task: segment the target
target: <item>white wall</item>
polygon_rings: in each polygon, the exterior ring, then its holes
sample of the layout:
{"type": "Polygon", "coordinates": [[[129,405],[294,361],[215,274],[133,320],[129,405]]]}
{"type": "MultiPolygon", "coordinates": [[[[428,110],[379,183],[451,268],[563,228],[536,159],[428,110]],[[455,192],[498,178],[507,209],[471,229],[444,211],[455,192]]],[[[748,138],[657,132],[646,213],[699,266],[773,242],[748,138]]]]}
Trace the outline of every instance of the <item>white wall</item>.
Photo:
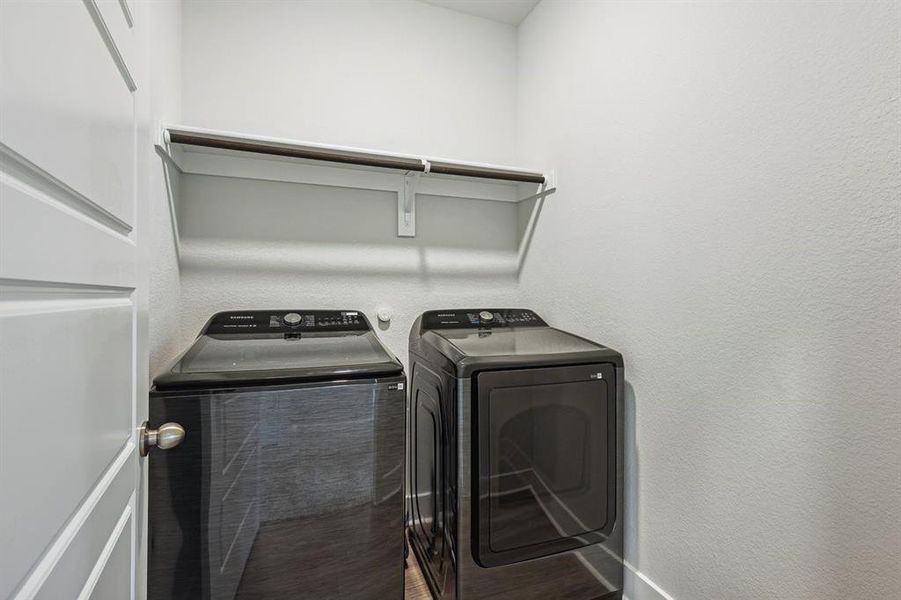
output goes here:
{"type": "MultiPolygon", "coordinates": [[[[187,2],[183,10],[182,120],[185,124],[315,141],[498,163],[511,163],[515,152],[516,36],[510,26],[411,1],[371,2],[187,2]]],[[[213,311],[244,308],[353,308],[363,310],[373,321],[378,307],[389,307],[395,318],[381,336],[402,359],[411,322],[422,310],[450,306],[516,303],[515,257],[518,217],[515,205],[420,196],[417,207],[417,238],[396,238],[395,195],[280,183],[249,184],[236,179],[184,176],[181,187],[180,222],[183,233],[181,284],[181,346],[187,345],[213,311]]]]}
{"type": "MultiPolygon", "coordinates": [[[[184,337],[180,335],[179,318],[180,283],[174,231],[172,225],[168,184],[161,160],[149,146],[147,152],[151,152],[147,199],[150,204],[149,211],[151,243],[147,244],[151,255],[150,266],[149,302],[152,308],[149,313],[150,373],[155,375],[175,355],[180,352],[184,337]]],[[[181,0],[157,0],[148,4],[147,14],[150,20],[150,35],[152,47],[148,50],[150,57],[150,110],[151,144],[156,142],[158,123],[178,122],[180,118],[181,98],[181,0]]],[[[171,170],[173,188],[178,189],[178,172],[171,170]]]]}
{"type": "Polygon", "coordinates": [[[184,13],[183,118],[192,125],[272,135],[303,140],[509,164],[514,156],[516,51],[513,27],[410,0],[364,1],[222,1],[187,0],[184,13]]]}
{"type": "MultiPolygon", "coordinates": [[[[545,0],[519,30],[518,136],[521,160],[557,166],[561,185],[542,213],[521,282],[532,306],[552,322],[609,344],[626,356],[630,457],[628,560],[661,588],[679,600],[901,598],[901,249],[899,245],[899,5],[895,2],[767,3],[571,2],[545,0]]],[[[631,598],[662,598],[648,583],[636,579],[631,598]]]]}

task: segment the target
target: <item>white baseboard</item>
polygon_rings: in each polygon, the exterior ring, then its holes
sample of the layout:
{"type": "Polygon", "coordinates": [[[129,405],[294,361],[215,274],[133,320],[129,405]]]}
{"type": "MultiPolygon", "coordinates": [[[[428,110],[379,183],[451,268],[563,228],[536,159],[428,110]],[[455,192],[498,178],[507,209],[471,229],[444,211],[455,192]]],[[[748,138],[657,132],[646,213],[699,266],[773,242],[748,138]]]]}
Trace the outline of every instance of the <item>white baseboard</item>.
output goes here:
{"type": "Polygon", "coordinates": [[[675,600],[675,598],[666,592],[646,575],[637,570],[635,567],[627,562],[625,563],[624,600],[675,600]]]}

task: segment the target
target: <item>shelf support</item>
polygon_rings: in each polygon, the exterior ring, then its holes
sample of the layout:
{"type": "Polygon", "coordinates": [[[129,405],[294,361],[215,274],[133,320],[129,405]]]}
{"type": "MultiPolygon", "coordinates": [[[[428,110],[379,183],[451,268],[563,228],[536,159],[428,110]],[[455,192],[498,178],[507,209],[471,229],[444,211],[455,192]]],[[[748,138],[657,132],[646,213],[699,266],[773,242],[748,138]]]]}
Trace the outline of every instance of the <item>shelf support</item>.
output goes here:
{"type": "Polygon", "coordinates": [[[416,207],[415,198],[421,172],[407,172],[402,177],[398,193],[397,204],[397,237],[415,237],[416,233],[416,207]]]}
{"type": "Polygon", "coordinates": [[[178,224],[178,207],[177,187],[173,181],[175,174],[184,174],[182,167],[172,154],[169,137],[168,130],[158,125],[161,132],[160,136],[155,146],[155,151],[161,159],[163,170],[163,175],[167,196],[176,260],[181,262],[181,251],[180,230],[178,224]]]}

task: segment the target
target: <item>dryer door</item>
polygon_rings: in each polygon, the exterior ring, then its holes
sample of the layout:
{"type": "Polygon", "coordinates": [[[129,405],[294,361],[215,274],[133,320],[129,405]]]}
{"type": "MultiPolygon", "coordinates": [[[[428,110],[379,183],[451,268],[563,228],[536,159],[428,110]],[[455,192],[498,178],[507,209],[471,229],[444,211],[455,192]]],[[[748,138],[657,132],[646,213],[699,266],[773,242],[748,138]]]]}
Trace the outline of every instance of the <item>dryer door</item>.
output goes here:
{"type": "Polygon", "coordinates": [[[611,364],[590,365],[480,372],[476,377],[476,443],[473,470],[477,475],[478,494],[473,507],[473,552],[478,563],[485,567],[509,564],[603,541],[613,528],[616,516],[616,444],[615,371],[611,364]]]}

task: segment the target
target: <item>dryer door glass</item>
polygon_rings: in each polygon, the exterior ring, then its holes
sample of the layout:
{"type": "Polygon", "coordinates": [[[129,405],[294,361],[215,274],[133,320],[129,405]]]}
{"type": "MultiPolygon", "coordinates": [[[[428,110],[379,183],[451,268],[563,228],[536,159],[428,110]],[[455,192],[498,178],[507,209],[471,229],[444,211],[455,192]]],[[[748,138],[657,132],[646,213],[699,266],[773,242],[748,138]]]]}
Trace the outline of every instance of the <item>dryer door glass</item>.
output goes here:
{"type": "Polygon", "coordinates": [[[479,560],[485,567],[507,564],[601,541],[615,520],[615,384],[613,368],[609,365],[580,366],[484,372],[478,375],[478,443],[479,488],[476,524],[479,560]]]}

